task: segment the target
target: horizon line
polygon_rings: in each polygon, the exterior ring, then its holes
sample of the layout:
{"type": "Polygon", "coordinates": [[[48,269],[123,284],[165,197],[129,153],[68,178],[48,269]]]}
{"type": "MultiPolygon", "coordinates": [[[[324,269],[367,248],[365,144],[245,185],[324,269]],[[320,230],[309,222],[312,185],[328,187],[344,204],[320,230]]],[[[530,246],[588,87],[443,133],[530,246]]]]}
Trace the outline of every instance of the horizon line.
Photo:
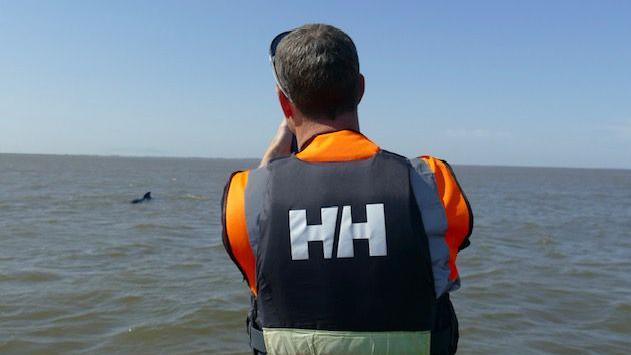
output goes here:
{"type": "MultiPolygon", "coordinates": [[[[127,155],[115,154],[91,154],[87,153],[83,154],[71,153],[26,153],[4,152],[0,152],[0,155],[54,156],[85,157],[108,158],[138,158],[161,159],[187,159],[242,160],[261,160],[261,158],[247,157],[221,157],[199,156],[156,155],[137,155],[131,154],[127,155]]],[[[462,164],[459,163],[451,165],[458,166],[481,167],[514,168],[529,168],[552,169],[570,169],[593,170],[616,170],[629,171],[631,168],[617,167],[591,167],[569,166],[532,165],[510,165],[488,164],[462,164]]]]}

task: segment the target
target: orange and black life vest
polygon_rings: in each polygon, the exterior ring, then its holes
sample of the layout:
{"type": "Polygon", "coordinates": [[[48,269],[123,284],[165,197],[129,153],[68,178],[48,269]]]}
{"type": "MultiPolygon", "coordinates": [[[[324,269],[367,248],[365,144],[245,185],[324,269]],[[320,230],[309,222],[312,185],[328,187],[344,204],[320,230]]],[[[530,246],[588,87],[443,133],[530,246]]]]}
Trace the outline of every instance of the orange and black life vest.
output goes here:
{"type": "Polygon", "coordinates": [[[302,151],[294,156],[273,161],[265,168],[232,174],[224,194],[223,217],[224,227],[223,240],[229,255],[244,275],[253,296],[253,306],[258,327],[350,331],[418,331],[431,329],[433,306],[435,298],[460,286],[456,262],[457,252],[467,246],[473,223],[470,207],[448,164],[441,160],[427,156],[410,160],[382,150],[359,133],[351,131],[339,131],[318,136],[302,151]]]}

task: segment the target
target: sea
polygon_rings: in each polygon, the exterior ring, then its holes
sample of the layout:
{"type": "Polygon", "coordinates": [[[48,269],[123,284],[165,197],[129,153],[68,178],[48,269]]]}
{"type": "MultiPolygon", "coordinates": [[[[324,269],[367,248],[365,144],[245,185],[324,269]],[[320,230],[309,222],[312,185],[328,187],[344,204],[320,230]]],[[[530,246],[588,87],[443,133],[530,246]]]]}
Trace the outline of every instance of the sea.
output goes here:
{"type": "MultiPolygon", "coordinates": [[[[0,154],[0,354],[248,354],[245,318],[250,298],[242,277],[225,252],[221,239],[220,200],[229,173],[257,165],[255,160],[29,155],[0,154]],[[139,204],[129,203],[150,190],[154,200],[139,204]]],[[[461,252],[458,261],[463,287],[451,295],[460,323],[459,354],[631,354],[631,170],[612,170],[463,166],[453,168],[474,209],[475,225],[470,247],[461,252]]]]}

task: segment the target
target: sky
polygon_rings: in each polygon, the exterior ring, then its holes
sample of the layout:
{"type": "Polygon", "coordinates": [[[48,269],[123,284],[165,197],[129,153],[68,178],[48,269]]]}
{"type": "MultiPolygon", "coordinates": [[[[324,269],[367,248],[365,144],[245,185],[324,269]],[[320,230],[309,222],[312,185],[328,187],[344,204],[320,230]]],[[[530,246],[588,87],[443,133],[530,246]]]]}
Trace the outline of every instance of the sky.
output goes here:
{"type": "Polygon", "coordinates": [[[366,93],[359,107],[361,130],[381,147],[407,156],[434,155],[455,164],[535,166],[631,168],[631,1],[586,1],[406,1],[402,2],[338,1],[10,1],[0,0],[0,153],[28,153],[208,157],[260,157],[283,117],[274,92],[274,81],[267,54],[270,40],[278,33],[307,23],[322,22],[337,26],[352,36],[358,50],[361,70],[366,78],[366,93]]]}

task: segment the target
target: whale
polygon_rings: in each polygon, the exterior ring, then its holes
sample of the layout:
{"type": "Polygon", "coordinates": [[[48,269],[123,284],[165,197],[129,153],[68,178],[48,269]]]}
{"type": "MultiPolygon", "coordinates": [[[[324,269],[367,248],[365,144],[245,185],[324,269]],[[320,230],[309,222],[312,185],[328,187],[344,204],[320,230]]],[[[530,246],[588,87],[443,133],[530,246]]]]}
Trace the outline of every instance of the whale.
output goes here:
{"type": "Polygon", "coordinates": [[[141,202],[149,201],[152,199],[151,194],[151,192],[146,192],[142,198],[138,198],[131,201],[132,204],[143,203],[141,202]]]}

